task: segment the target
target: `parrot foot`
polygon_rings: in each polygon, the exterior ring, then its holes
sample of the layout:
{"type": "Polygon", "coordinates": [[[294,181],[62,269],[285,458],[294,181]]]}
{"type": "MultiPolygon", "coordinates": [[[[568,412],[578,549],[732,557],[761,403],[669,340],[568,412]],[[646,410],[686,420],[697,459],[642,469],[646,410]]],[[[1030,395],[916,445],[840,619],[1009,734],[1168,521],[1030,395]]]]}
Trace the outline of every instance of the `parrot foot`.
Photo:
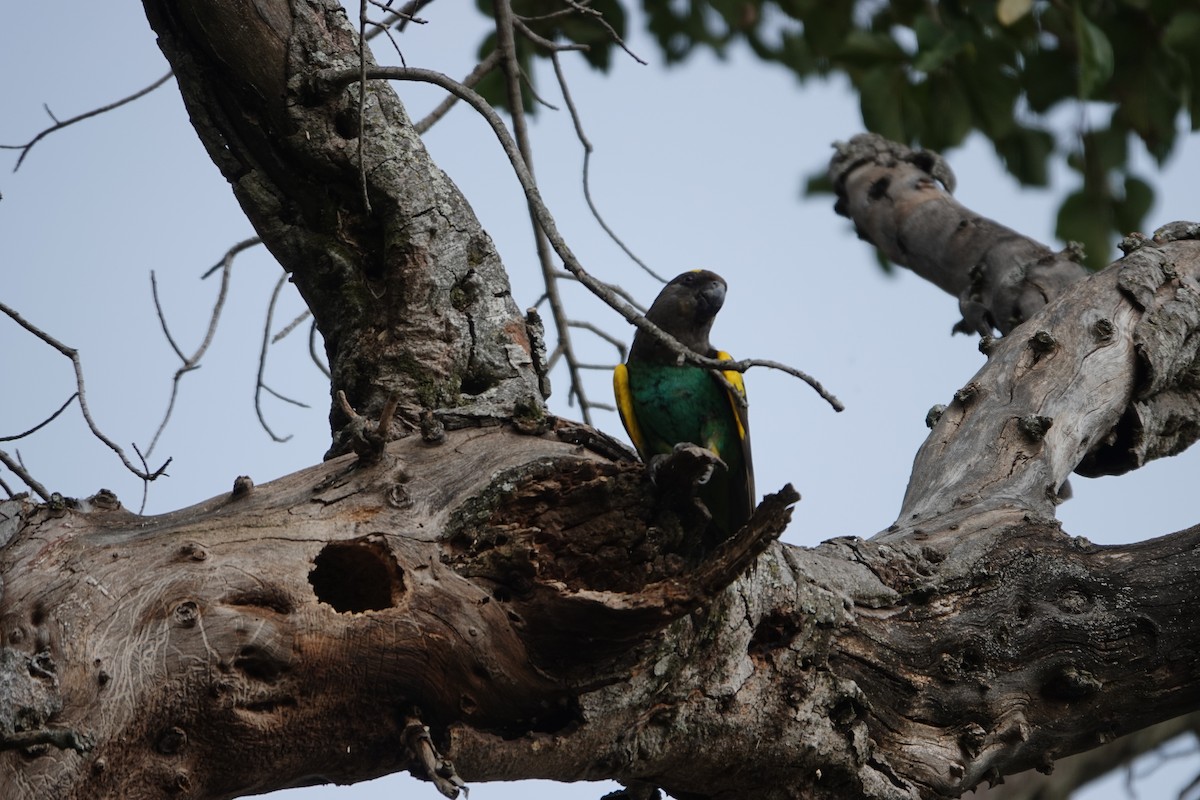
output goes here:
{"type": "Polygon", "coordinates": [[[671,453],[652,457],[647,465],[648,477],[657,489],[661,499],[679,515],[685,527],[694,530],[704,530],[712,521],[712,513],[699,496],[701,488],[712,479],[716,468],[726,469],[725,463],[708,449],[689,443],[677,444],[671,453]]]}
{"type": "Polygon", "coordinates": [[[718,464],[722,469],[727,469],[725,462],[709,450],[690,443],[678,443],[670,454],[661,454],[652,457],[646,466],[651,481],[663,491],[694,494],[696,487],[709,483],[718,464]]]}

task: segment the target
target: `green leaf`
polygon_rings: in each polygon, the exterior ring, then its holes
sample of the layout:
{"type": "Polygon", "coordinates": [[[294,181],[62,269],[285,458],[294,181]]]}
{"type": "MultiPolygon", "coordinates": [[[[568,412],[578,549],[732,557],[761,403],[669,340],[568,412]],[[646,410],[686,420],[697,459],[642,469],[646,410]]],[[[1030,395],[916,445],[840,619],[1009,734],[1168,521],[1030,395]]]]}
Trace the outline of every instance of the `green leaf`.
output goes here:
{"type": "Polygon", "coordinates": [[[1081,99],[1091,99],[1113,74],[1114,60],[1112,45],[1102,30],[1085,17],[1078,0],[1074,7],[1074,25],[1077,48],[1079,95],[1081,99]]]}
{"type": "Polygon", "coordinates": [[[1063,49],[1051,49],[1042,47],[1027,57],[1025,67],[1022,73],[1022,81],[1026,99],[1032,111],[1036,113],[1044,113],[1061,101],[1074,98],[1077,87],[1071,56],[1063,49]]]}
{"type": "Polygon", "coordinates": [[[1124,234],[1143,229],[1144,221],[1154,202],[1154,190],[1147,182],[1133,175],[1128,175],[1125,180],[1124,187],[1124,197],[1114,204],[1114,217],[1117,232],[1124,234]]]}
{"type": "Polygon", "coordinates": [[[994,140],[1005,135],[1014,127],[1015,105],[1020,88],[1011,71],[1008,59],[1009,51],[999,45],[982,46],[977,42],[974,58],[961,64],[958,72],[978,127],[986,135],[994,140]]]}
{"type": "Polygon", "coordinates": [[[811,197],[821,195],[832,195],[834,192],[834,187],[826,169],[821,169],[812,173],[806,178],[802,192],[802,197],[811,197]]]}
{"type": "Polygon", "coordinates": [[[997,152],[1004,161],[1006,169],[1024,185],[1035,186],[1046,186],[1048,182],[1048,159],[1054,150],[1055,140],[1049,132],[1038,129],[1020,127],[995,142],[997,152]]]}
{"type": "Polygon", "coordinates": [[[973,123],[970,107],[958,76],[948,69],[929,76],[926,82],[919,87],[921,91],[916,95],[923,111],[923,134],[921,140],[923,146],[936,150],[942,150],[959,145],[973,129],[973,123]]]}
{"type": "Polygon", "coordinates": [[[897,62],[907,60],[907,55],[892,37],[886,34],[853,29],[845,38],[837,53],[839,59],[849,64],[869,67],[888,61],[897,62]]]}
{"type": "Polygon", "coordinates": [[[949,30],[926,15],[921,15],[915,20],[913,29],[917,39],[917,50],[913,63],[914,68],[922,72],[931,73],[939,69],[957,57],[969,44],[968,38],[957,30],[949,30]]]}
{"type": "Polygon", "coordinates": [[[901,97],[907,87],[901,72],[893,67],[878,67],[866,72],[858,82],[861,109],[865,126],[869,130],[894,140],[904,142],[908,141],[905,130],[901,97]]]}
{"type": "Polygon", "coordinates": [[[1113,225],[1113,208],[1108,200],[1097,193],[1080,189],[1068,196],[1059,209],[1055,235],[1064,242],[1075,241],[1084,244],[1085,262],[1089,268],[1095,270],[1103,268],[1110,262],[1111,244],[1113,225]]]}
{"type": "Polygon", "coordinates": [[[1089,162],[1093,163],[1100,173],[1106,175],[1112,171],[1123,169],[1127,161],[1129,132],[1124,126],[1116,125],[1105,129],[1089,131],[1084,138],[1084,144],[1089,162]]]}

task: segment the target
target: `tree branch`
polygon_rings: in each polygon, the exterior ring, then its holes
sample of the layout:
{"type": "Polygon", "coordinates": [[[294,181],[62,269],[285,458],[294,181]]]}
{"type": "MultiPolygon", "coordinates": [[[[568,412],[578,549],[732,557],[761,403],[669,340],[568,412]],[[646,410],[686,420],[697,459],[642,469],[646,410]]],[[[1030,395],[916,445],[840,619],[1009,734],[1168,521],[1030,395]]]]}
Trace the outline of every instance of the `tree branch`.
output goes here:
{"type": "MultiPolygon", "coordinates": [[[[648,320],[618,294],[586,271],[563,239],[516,145],[499,116],[479,95],[440,73],[426,69],[389,67],[369,70],[367,77],[429,82],[456,94],[484,117],[500,142],[525,192],[526,197],[550,243],[569,272],[584,286],[632,324],[651,335],[677,353],[682,361],[720,371],[727,370],[744,371],[753,365],[780,369],[806,382],[838,412],[844,408],[817,380],[801,371],[763,359],[746,359],[739,361],[725,361],[711,358],[692,352],[648,320]]],[[[315,77],[315,84],[325,91],[350,84],[357,80],[357,73],[346,70],[321,70],[315,77]]]]}
{"type": "Polygon", "coordinates": [[[151,84],[136,92],[112,103],[96,108],[62,121],[58,120],[50,110],[48,106],[43,107],[54,122],[54,124],[38,133],[33,139],[22,145],[0,145],[0,149],[14,149],[22,151],[12,171],[17,172],[34,146],[46,136],[82,121],[108,112],[141,98],[164,84],[172,77],[173,73],[169,72],[151,84]]]}
{"type": "Polygon", "coordinates": [[[838,143],[828,172],[839,199],[834,209],[854,222],[857,235],[875,245],[889,260],[907,267],[958,299],[963,317],[955,329],[989,335],[994,329],[1006,334],[1087,274],[1072,248],[1056,254],[1043,245],[962,206],[950,196],[956,182],[948,166],[936,152],[920,150],[915,151],[874,134],[859,134],[846,143],[838,143]]]}

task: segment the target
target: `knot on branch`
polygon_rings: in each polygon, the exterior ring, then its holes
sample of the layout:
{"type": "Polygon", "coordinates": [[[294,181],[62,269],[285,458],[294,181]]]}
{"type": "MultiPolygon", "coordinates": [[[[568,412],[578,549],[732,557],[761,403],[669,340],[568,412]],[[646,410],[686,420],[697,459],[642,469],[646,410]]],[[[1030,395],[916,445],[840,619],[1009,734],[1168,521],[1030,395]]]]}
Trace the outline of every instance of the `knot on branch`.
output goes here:
{"type": "MultiPolygon", "coordinates": [[[[1131,251],[1119,262],[1118,289],[1142,312],[1131,333],[1138,362],[1137,381],[1132,402],[1110,435],[1091,451],[1076,471],[1085,476],[1121,474],[1154,459],[1181,452],[1200,436],[1200,339],[1200,242],[1196,242],[1200,224],[1176,222],[1159,229],[1142,247],[1131,251]]],[[[1108,342],[1117,334],[1112,320],[1103,319],[1096,322],[1091,333],[1100,343],[1108,342]]]]}
{"type": "MultiPolygon", "coordinates": [[[[848,142],[834,142],[835,153],[827,172],[839,198],[834,211],[844,216],[849,216],[845,203],[845,179],[856,169],[867,164],[889,168],[904,164],[912,165],[932,179],[937,180],[952,194],[956,186],[956,179],[947,162],[935,151],[910,148],[874,133],[866,133],[853,136],[848,142]]],[[[880,188],[876,185],[875,192],[881,192],[880,188]]]]}
{"type": "Polygon", "coordinates": [[[354,451],[359,457],[359,462],[363,464],[376,463],[382,458],[391,430],[392,421],[399,403],[398,397],[394,395],[388,398],[381,411],[379,420],[374,426],[351,406],[343,390],[339,389],[336,395],[338,406],[349,420],[335,435],[335,445],[331,452],[354,451]]]}

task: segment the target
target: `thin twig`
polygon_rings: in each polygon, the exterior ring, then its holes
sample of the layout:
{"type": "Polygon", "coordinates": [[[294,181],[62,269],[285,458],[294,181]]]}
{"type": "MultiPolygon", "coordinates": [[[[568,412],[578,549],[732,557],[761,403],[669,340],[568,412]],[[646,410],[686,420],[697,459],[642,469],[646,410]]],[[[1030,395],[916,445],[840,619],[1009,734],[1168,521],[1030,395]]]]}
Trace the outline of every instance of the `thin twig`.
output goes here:
{"type": "Polygon", "coordinates": [[[262,340],[254,399],[255,410],[261,426],[275,442],[282,443],[292,439],[292,434],[282,437],[276,435],[267,423],[261,405],[261,394],[264,389],[274,396],[293,402],[297,401],[283,397],[266,386],[264,379],[268,349],[270,342],[270,332],[274,310],[280,294],[287,280],[287,272],[280,276],[273,290],[267,311],[262,340]]]}
{"type": "Polygon", "coordinates": [[[590,16],[597,20],[606,30],[614,42],[632,58],[645,67],[648,63],[634,53],[628,48],[623,40],[606,20],[600,11],[586,7],[586,3],[576,2],[573,0],[566,0],[567,4],[576,11],[582,14],[590,16]]]}
{"type": "Polygon", "coordinates": [[[85,421],[93,435],[112,450],[129,470],[144,480],[153,480],[162,475],[170,462],[170,458],[158,470],[151,472],[138,470],[129,460],[123,449],[101,431],[92,416],[86,400],[86,393],[81,361],[77,350],[67,346],[27,321],[7,305],[0,303],[0,310],[25,329],[69,359],[72,363],[75,375],[80,409],[85,421]]]}
{"type": "Polygon", "coordinates": [[[520,17],[513,16],[513,20],[516,30],[532,42],[552,53],[563,51],[579,51],[586,52],[590,50],[590,46],[582,43],[575,43],[563,45],[545,38],[535,32],[526,25],[520,17]]]}
{"type": "Polygon", "coordinates": [[[50,423],[65,411],[65,410],[78,396],[78,392],[75,392],[53,413],[47,418],[33,427],[19,434],[0,437],[0,442],[15,441],[31,435],[50,423]]]}
{"type": "Polygon", "coordinates": [[[584,155],[582,171],[582,184],[585,200],[593,216],[604,231],[620,249],[646,273],[663,284],[668,283],[666,279],[651,268],[629,248],[604,219],[593,199],[590,186],[590,161],[594,148],[583,129],[581,118],[574,103],[557,53],[551,53],[552,65],[576,132],[577,137],[584,149],[584,155]]]}
{"type": "MultiPolygon", "coordinates": [[[[552,315],[567,365],[570,383],[569,395],[579,400],[580,412],[585,424],[591,425],[589,406],[569,334],[569,322],[558,290],[550,245],[539,223],[536,211],[530,203],[529,212],[535,240],[536,250],[552,315]]],[[[513,30],[512,10],[509,0],[493,0],[497,37],[497,48],[502,55],[514,134],[521,159],[532,178],[532,151],[522,101],[520,70],[513,30]]]]}
{"type": "MultiPolygon", "coordinates": [[[[604,285],[611,291],[636,309],[642,314],[646,313],[646,307],[639,302],[634,296],[618,284],[604,282],[604,285]]],[[[578,281],[577,277],[573,274],[564,270],[556,271],[556,277],[563,280],[578,281]]]]}
{"type": "Polygon", "coordinates": [[[271,344],[276,344],[283,339],[292,333],[297,327],[311,316],[311,310],[307,309],[302,312],[291,322],[272,337],[271,344]]]}
{"type": "Polygon", "coordinates": [[[527,87],[534,102],[552,111],[559,112],[559,108],[544,98],[538,93],[532,80],[522,67],[518,66],[520,77],[523,84],[527,87]]]}
{"type": "MultiPolygon", "coordinates": [[[[447,114],[459,100],[458,96],[450,92],[431,112],[418,122],[414,124],[414,130],[421,136],[447,114]]],[[[500,54],[498,50],[494,50],[476,66],[463,80],[462,85],[472,88],[500,63],[500,54]]]]}
{"type": "Polygon", "coordinates": [[[224,256],[205,272],[201,276],[202,280],[206,279],[219,270],[220,270],[237,255],[249,248],[263,243],[262,237],[251,237],[235,244],[226,252],[224,256]]]}
{"type": "Polygon", "coordinates": [[[598,326],[586,321],[570,320],[567,323],[572,327],[589,331],[612,345],[617,349],[622,363],[626,357],[626,347],[623,341],[617,337],[609,333],[598,326]]]}
{"type": "MultiPolygon", "coordinates": [[[[381,33],[387,37],[400,59],[402,65],[406,65],[406,61],[400,48],[398,43],[392,35],[389,26],[372,20],[367,20],[367,24],[375,26],[375,30],[371,33],[376,34],[381,33]]],[[[368,40],[372,37],[368,34],[367,38],[368,40]]],[[[370,0],[374,3],[376,0],[370,0]]]]}
{"type": "MultiPolygon", "coordinates": [[[[710,369],[743,371],[751,366],[761,366],[780,369],[806,382],[836,410],[841,411],[845,407],[814,379],[799,370],[765,360],[722,361],[703,356],[685,347],[663,330],[648,320],[629,303],[585,270],[563,238],[552,215],[545,204],[535,181],[527,168],[519,149],[497,112],[477,93],[439,72],[417,68],[377,67],[368,71],[368,79],[407,80],[430,83],[455,94],[481,115],[493,130],[517,177],[544,233],[566,267],[578,281],[629,322],[669,348],[683,360],[710,369]]],[[[359,79],[358,71],[332,69],[319,72],[315,79],[330,89],[350,84],[359,79]]]]}
{"type": "MultiPolygon", "coordinates": [[[[143,491],[138,513],[139,515],[144,514],[146,505],[148,500],[148,493],[149,481],[142,479],[143,491]]],[[[138,448],[135,442],[132,447],[139,458],[144,470],[148,469],[146,458],[138,448]]]]}
{"type": "Polygon", "coordinates": [[[371,206],[368,194],[368,185],[365,158],[365,142],[367,138],[365,124],[365,108],[367,81],[366,76],[367,64],[365,59],[366,51],[366,32],[368,0],[360,0],[359,21],[359,63],[360,75],[358,99],[358,122],[357,153],[360,178],[360,186],[364,211],[368,216],[371,212],[371,206]]]}
{"type": "Polygon", "coordinates": [[[317,337],[319,332],[315,320],[314,320],[310,326],[308,345],[311,359],[316,366],[324,375],[328,379],[332,378],[331,372],[329,368],[320,358],[316,347],[317,337]]]}
{"type": "Polygon", "coordinates": [[[14,149],[22,151],[14,167],[13,173],[18,170],[33,147],[42,139],[50,134],[92,117],[108,112],[142,97],[161,86],[172,77],[173,73],[169,72],[150,85],[136,92],[117,101],[81,114],[63,121],[59,121],[45,104],[44,107],[54,124],[37,134],[34,138],[24,145],[0,145],[0,149],[14,149]]]}
{"type": "Polygon", "coordinates": [[[182,363],[173,376],[171,392],[166,410],[146,451],[147,456],[152,454],[172,415],[178,395],[181,380],[184,375],[198,368],[201,360],[212,343],[228,294],[234,258],[243,251],[261,243],[261,238],[253,237],[237,243],[228,249],[220,261],[201,276],[202,281],[219,268],[222,274],[220,287],[211,312],[209,323],[201,343],[191,356],[186,356],[171,335],[158,295],[155,273],[151,271],[151,284],[156,311],[164,334],[182,363]]]}
{"type": "Polygon", "coordinates": [[[3,489],[7,495],[10,499],[16,496],[15,494],[10,486],[0,477],[0,489],[3,489]]]}
{"type": "Polygon", "coordinates": [[[268,385],[263,384],[262,388],[277,399],[300,408],[309,409],[310,405],[301,401],[282,394],[268,385]]]}
{"type": "MultiPolygon", "coordinates": [[[[46,502],[51,502],[51,495],[45,486],[32,477],[22,465],[2,450],[0,450],[0,462],[17,476],[39,496],[46,502]]],[[[6,490],[12,496],[11,490],[5,485],[6,490]]]]}

